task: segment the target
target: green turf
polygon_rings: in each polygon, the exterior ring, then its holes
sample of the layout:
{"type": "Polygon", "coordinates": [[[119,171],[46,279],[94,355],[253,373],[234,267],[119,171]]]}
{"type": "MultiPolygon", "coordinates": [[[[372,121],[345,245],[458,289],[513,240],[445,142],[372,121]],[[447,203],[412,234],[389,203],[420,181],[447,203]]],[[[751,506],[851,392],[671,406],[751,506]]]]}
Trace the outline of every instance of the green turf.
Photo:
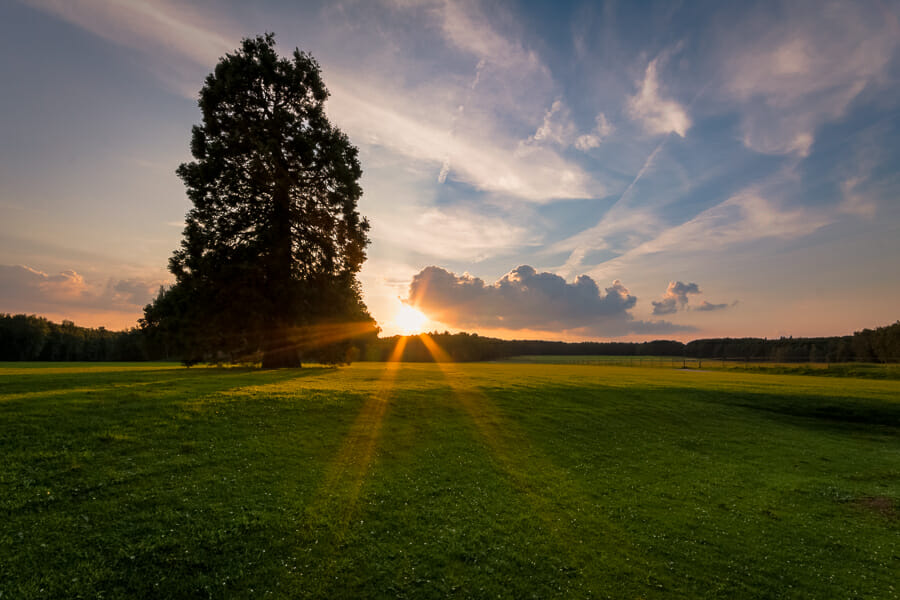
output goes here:
{"type": "Polygon", "coordinates": [[[900,580],[900,381],[580,365],[467,364],[461,365],[357,363],[350,368],[267,371],[146,365],[23,365],[0,364],[0,598],[77,597],[335,597],[895,598],[900,580]]]}
{"type": "Polygon", "coordinates": [[[496,361],[500,363],[531,364],[554,364],[654,367],[679,368],[706,370],[726,370],[756,373],[806,375],[837,377],[886,379],[900,379],[900,363],[791,363],[755,362],[751,360],[683,357],[657,356],[581,355],[526,355],[512,357],[496,361]]]}

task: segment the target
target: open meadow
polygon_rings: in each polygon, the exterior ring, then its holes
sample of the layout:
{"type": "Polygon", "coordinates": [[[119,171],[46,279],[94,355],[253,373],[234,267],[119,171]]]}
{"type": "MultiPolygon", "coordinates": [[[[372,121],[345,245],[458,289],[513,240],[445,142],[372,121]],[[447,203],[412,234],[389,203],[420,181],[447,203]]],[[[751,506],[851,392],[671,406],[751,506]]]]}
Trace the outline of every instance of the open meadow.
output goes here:
{"type": "Polygon", "coordinates": [[[235,368],[185,368],[168,364],[2,363],[0,378],[0,598],[121,597],[335,597],[894,598],[900,595],[900,381],[597,365],[357,363],[349,367],[266,370],[235,368]]]}

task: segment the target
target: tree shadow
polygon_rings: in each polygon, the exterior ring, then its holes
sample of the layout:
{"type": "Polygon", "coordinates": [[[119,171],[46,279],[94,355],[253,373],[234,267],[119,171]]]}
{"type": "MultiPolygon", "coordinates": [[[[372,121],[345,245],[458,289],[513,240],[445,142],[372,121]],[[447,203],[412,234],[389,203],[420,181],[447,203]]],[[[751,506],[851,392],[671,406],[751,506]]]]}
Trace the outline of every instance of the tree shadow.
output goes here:
{"type": "Polygon", "coordinates": [[[793,424],[811,428],[838,430],[849,432],[878,429],[900,429],[900,402],[848,396],[844,397],[822,396],[740,393],[738,394],[718,395],[714,403],[735,406],[762,413],[779,420],[788,420],[793,424]]]}
{"type": "Polygon", "coordinates": [[[336,372],[332,367],[309,367],[301,369],[264,370],[244,367],[205,368],[171,368],[125,369],[118,371],[59,373],[12,376],[0,387],[0,402],[27,398],[37,400],[43,397],[77,393],[100,393],[114,389],[123,390],[160,387],[152,391],[166,392],[179,388],[180,384],[190,383],[190,391],[209,393],[250,385],[261,385],[336,372]]]}

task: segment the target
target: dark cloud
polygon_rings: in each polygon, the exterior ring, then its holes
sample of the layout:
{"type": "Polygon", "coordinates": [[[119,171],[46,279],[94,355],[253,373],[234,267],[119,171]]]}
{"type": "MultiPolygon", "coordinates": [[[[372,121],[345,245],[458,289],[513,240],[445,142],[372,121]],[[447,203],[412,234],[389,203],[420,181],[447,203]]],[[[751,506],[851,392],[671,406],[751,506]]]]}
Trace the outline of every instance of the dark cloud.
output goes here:
{"type": "Polygon", "coordinates": [[[719,304],[714,304],[704,300],[697,306],[693,308],[693,310],[700,311],[712,311],[721,310],[729,307],[729,304],[725,303],[719,304]]]}
{"type": "Polygon", "coordinates": [[[634,321],[630,312],[637,300],[618,279],[602,291],[590,276],[582,275],[570,284],[556,274],[546,272],[538,273],[531,266],[523,265],[514,269],[492,284],[486,284],[482,279],[465,274],[458,275],[436,266],[427,267],[414,277],[410,285],[408,302],[416,306],[434,320],[459,328],[525,329],[547,331],[566,331],[586,335],[616,336],[639,332],[644,333],[682,331],[686,329],[666,322],[650,322],[634,321]]]}
{"type": "Polygon", "coordinates": [[[158,291],[159,283],[135,278],[114,281],[110,281],[109,287],[115,300],[124,303],[142,307],[150,302],[158,291]]]}
{"type": "Polygon", "coordinates": [[[679,281],[673,281],[668,284],[667,290],[660,301],[652,301],[654,315],[673,314],[688,304],[688,294],[700,294],[699,286],[695,283],[690,283],[686,284],[679,281]]]}

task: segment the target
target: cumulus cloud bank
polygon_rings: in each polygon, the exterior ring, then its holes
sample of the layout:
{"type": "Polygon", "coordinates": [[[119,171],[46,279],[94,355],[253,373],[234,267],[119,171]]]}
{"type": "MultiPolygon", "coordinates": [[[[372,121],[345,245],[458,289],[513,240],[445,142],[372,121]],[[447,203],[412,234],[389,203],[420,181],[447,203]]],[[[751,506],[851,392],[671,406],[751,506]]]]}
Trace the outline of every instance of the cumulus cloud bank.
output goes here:
{"type": "Polygon", "coordinates": [[[635,306],[637,299],[618,279],[602,291],[593,279],[585,275],[578,276],[572,284],[554,273],[538,272],[526,264],[514,269],[492,284],[467,274],[458,275],[436,266],[427,267],[415,276],[410,284],[408,302],[416,306],[432,319],[454,327],[478,327],[496,329],[555,331],[598,336],[617,336],[632,333],[657,333],[687,330],[664,321],[652,322],[635,321],[629,311],[635,306]]]}
{"type": "Polygon", "coordinates": [[[115,312],[133,314],[136,322],[142,307],[152,299],[161,282],[136,278],[122,279],[111,279],[104,284],[87,282],[82,275],[72,270],[65,270],[55,275],[51,275],[24,265],[0,265],[0,312],[54,315],[70,315],[66,318],[81,318],[91,314],[115,312]]]}

